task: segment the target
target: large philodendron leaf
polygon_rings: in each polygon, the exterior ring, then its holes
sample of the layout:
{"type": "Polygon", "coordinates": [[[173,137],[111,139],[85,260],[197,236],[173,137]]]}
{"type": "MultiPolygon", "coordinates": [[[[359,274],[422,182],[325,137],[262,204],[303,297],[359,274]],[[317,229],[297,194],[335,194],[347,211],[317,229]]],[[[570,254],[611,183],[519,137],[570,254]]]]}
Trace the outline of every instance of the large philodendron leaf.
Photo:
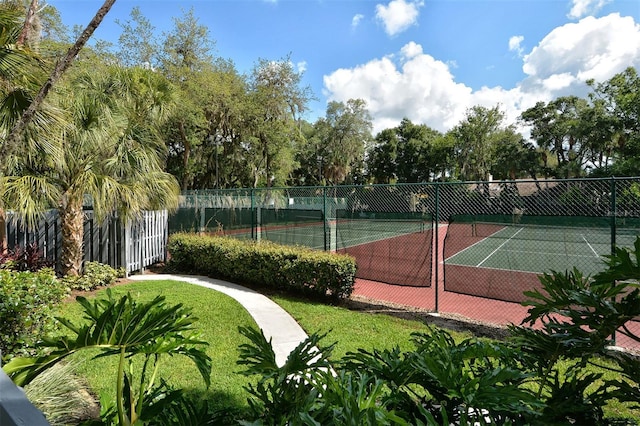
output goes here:
{"type": "Polygon", "coordinates": [[[79,350],[98,347],[101,351],[95,358],[124,353],[129,357],[139,354],[181,354],[193,360],[208,386],[211,370],[211,360],[207,354],[197,346],[208,344],[196,338],[194,331],[194,323],[197,318],[191,316],[191,312],[180,304],[172,306],[166,305],[162,296],[158,296],[149,302],[137,303],[129,293],[117,300],[112,297],[111,292],[107,289],[107,298],[90,301],[80,296],[77,301],[82,305],[87,323],[78,325],[62,318],[56,318],[73,334],[60,337],[44,339],[43,346],[52,350],[46,357],[25,359],[14,359],[3,368],[20,385],[27,384],[43,370],[79,350]]]}

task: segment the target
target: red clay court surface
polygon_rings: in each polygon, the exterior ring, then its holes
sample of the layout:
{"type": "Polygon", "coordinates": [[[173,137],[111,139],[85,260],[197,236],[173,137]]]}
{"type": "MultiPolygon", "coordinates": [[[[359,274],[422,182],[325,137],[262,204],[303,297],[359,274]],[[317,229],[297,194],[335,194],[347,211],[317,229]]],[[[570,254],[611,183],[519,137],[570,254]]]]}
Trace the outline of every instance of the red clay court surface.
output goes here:
{"type": "MultiPolygon", "coordinates": [[[[501,301],[488,298],[455,293],[444,289],[442,259],[439,259],[439,278],[437,286],[438,301],[437,312],[443,314],[455,314],[456,318],[463,317],[472,321],[501,326],[512,324],[519,325],[526,316],[528,308],[518,303],[501,301]]],[[[436,285],[427,286],[416,287],[388,284],[359,278],[355,282],[353,296],[415,308],[436,312],[436,285]]],[[[631,339],[618,335],[616,342],[617,346],[636,350],[640,350],[640,343],[636,342],[631,339]]],[[[629,329],[636,335],[640,335],[640,322],[635,321],[628,324],[629,329]]],[[[446,232],[441,225],[439,232],[440,239],[444,238],[446,232]]]]}
{"type": "MultiPolygon", "coordinates": [[[[438,298],[438,312],[444,314],[453,314],[464,317],[470,320],[495,325],[504,326],[510,324],[518,325],[526,316],[527,308],[517,303],[507,302],[449,292],[444,291],[440,282],[438,298]]],[[[413,287],[393,285],[361,279],[356,279],[353,295],[383,302],[391,303],[408,307],[435,311],[435,287],[413,287]]],[[[617,336],[616,344],[621,347],[640,351],[640,344],[624,336],[617,336]]],[[[640,322],[635,321],[628,324],[629,329],[636,335],[640,335],[640,322]]]]}

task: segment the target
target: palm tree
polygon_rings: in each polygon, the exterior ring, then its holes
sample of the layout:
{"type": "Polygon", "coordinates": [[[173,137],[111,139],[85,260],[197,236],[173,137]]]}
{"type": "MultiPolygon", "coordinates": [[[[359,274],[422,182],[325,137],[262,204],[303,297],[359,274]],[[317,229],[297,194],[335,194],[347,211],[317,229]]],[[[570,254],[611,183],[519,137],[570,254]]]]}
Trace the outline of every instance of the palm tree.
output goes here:
{"type": "Polygon", "coordinates": [[[0,251],[5,248],[3,190],[4,181],[1,177],[16,164],[17,156],[28,155],[25,153],[42,151],[55,154],[58,139],[55,137],[61,133],[56,130],[64,120],[63,113],[49,103],[43,103],[20,137],[20,143],[12,155],[8,155],[5,141],[10,130],[29,106],[38,90],[46,78],[45,65],[38,53],[29,43],[29,37],[24,37],[24,7],[15,2],[1,2],[0,7],[0,150],[0,163],[0,251]]]}
{"type": "Polygon", "coordinates": [[[120,67],[91,64],[85,69],[79,68],[59,90],[60,107],[71,114],[70,125],[65,128],[59,155],[52,156],[42,152],[22,159],[5,179],[4,192],[5,200],[29,222],[48,206],[54,205],[60,212],[62,239],[61,272],[66,275],[77,275],[81,273],[84,212],[83,205],[90,204],[99,220],[116,211],[125,220],[134,218],[140,211],[176,207],[179,191],[178,184],[173,176],[163,171],[163,163],[166,148],[157,131],[173,103],[173,88],[161,75],[139,68],[124,69],[120,67]]]}
{"type": "MultiPolygon", "coordinates": [[[[21,140],[31,124],[36,121],[46,99],[52,89],[71,65],[80,51],[85,45],[111,8],[116,0],[105,0],[92,19],[63,57],[58,60],[48,76],[40,86],[38,91],[29,101],[27,107],[20,111],[19,117],[14,121],[7,134],[2,137],[3,150],[0,154],[0,161],[18,151],[21,140]]],[[[23,43],[27,43],[30,38],[31,26],[38,4],[38,0],[32,0],[30,4],[26,9],[26,17],[15,39],[19,48],[24,47],[23,43]]],[[[24,78],[26,74],[18,74],[19,77],[24,78]]],[[[13,5],[16,2],[7,2],[13,5]]]]}

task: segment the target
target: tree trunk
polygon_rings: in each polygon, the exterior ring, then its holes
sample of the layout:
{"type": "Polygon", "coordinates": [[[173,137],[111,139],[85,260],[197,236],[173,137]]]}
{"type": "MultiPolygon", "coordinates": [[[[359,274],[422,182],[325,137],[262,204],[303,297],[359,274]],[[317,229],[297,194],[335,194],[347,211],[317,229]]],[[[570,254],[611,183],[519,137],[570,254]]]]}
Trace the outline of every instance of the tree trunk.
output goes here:
{"type": "Polygon", "coordinates": [[[0,208],[0,254],[5,254],[8,247],[7,243],[6,226],[6,214],[4,209],[0,208]]]}
{"type": "Polygon", "coordinates": [[[189,185],[189,163],[191,151],[191,147],[184,128],[184,123],[180,122],[179,125],[180,134],[183,142],[184,147],[183,160],[183,171],[181,186],[181,190],[187,190],[189,185]]]}
{"type": "Polygon", "coordinates": [[[82,199],[76,199],[68,194],[65,194],[59,210],[61,224],[62,238],[61,263],[61,272],[65,275],[77,276],[81,274],[82,268],[83,253],[84,213],[82,207],[82,199]]]}
{"type": "Polygon", "coordinates": [[[36,11],[38,7],[38,0],[32,0],[26,14],[25,22],[22,29],[17,41],[17,46],[24,46],[27,41],[32,41],[32,32],[34,25],[34,21],[36,17],[36,11]]]}
{"type": "Polygon", "coordinates": [[[68,51],[63,59],[59,61],[49,77],[31,103],[11,129],[3,144],[3,149],[0,155],[0,163],[12,155],[20,144],[21,138],[24,131],[33,118],[53,86],[58,81],[65,71],[69,68],[80,51],[97,28],[113,5],[116,0],[106,0],[101,8],[97,11],[95,16],[78,38],[75,43],[68,51]]]}

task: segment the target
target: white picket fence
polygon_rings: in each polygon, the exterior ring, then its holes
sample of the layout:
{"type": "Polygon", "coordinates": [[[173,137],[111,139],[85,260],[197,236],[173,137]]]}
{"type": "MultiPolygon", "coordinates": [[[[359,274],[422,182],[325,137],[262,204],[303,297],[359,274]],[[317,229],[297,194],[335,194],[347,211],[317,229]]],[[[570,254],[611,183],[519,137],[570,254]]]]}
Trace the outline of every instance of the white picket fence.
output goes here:
{"type": "MultiPolygon", "coordinates": [[[[149,266],[166,260],[166,248],[168,236],[168,214],[166,210],[158,211],[143,211],[136,220],[124,222],[116,216],[112,216],[100,223],[95,220],[93,211],[85,210],[83,260],[104,263],[116,268],[124,267],[128,274],[135,271],[142,271],[149,266]]],[[[29,229],[25,228],[10,210],[6,215],[6,234],[8,248],[24,247],[35,242],[45,257],[57,263],[61,253],[61,237],[59,216],[57,210],[48,210],[35,227],[29,229]]]]}
{"type": "Polygon", "coordinates": [[[124,256],[127,273],[135,271],[140,271],[149,266],[166,260],[166,250],[168,234],[168,215],[166,210],[161,211],[146,211],[142,213],[142,217],[137,221],[132,221],[125,224],[124,229],[124,256]]]}

